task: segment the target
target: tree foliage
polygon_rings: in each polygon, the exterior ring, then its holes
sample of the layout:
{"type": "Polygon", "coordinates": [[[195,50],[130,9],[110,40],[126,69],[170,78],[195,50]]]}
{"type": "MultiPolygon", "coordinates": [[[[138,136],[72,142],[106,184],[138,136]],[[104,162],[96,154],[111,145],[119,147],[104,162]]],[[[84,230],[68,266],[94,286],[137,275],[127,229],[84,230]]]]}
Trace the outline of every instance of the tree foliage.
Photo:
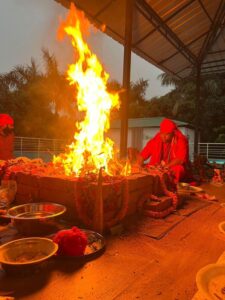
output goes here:
{"type": "MultiPolygon", "coordinates": [[[[200,134],[202,142],[216,142],[224,140],[225,142],[225,126],[224,128],[225,120],[225,78],[223,73],[211,76],[202,76],[201,81],[201,87],[200,92],[201,96],[200,101],[200,134]]],[[[172,76],[167,74],[164,74],[160,76],[163,85],[173,85],[174,89],[166,95],[159,98],[157,103],[159,106],[163,105],[160,110],[164,116],[171,117],[175,119],[188,122],[194,124],[195,114],[196,92],[196,79],[192,77],[182,80],[178,80],[172,76]],[[162,108],[166,106],[169,109],[166,111],[162,108]]]]}
{"type": "Polygon", "coordinates": [[[74,96],[74,92],[67,82],[65,75],[59,72],[57,62],[54,56],[50,54],[47,50],[43,50],[43,60],[45,68],[43,72],[40,71],[34,59],[31,59],[30,65],[21,66],[21,65],[14,67],[12,71],[0,75],[0,108],[1,112],[10,114],[15,119],[15,134],[21,136],[67,138],[74,130],[75,125],[74,96]]]}
{"type": "MultiPolygon", "coordinates": [[[[43,59],[44,71],[40,71],[38,66],[33,58],[29,65],[20,65],[13,68],[10,72],[6,73],[0,74],[0,112],[11,114],[15,121],[15,131],[16,135],[23,136],[61,138],[68,138],[73,136],[75,128],[75,123],[80,116],[76,108],[76,87],[70,86],[65,75],[60,72],[57,61],[54,55],[50,54],[48,50],[42,49],[43,59]]],[[[195,114],[196,86],[196,81],[194,77],[183,80],[179,80],[175,77],[167,74],[163,74],[159,76],[163,86],[171,85],[175,88],[164,96],[147,99],[146,92],[149,82],[141,78],[135,82],[131,82],[131,86],[129,98],[128,117],[132,118],[153,117],[162,116],[194,124],[195,114]]],[[[208,142],[225,142],[225,78],[224,73],[213,77],[203,77],[201,83],[201,104],[200,108],[201,124],[201,141],[208,142]]],[[[124,95],[124,90],[120,83],[114,80],[108,83],[107,89],[112,92],[118,92],[122,102],[124,95]]],[[[120,111],[114,110],[111,114],[111,119],[120,118],[120,111]]]]}
{"type": "MultiPolygon", "coordinates": [[[[162,116],[190,123],[194,125],[196,114],[195,108],[196,102],[196,79],[192,77],[181,80],[179,80],[175,77],[164,73],[159,78],[163,86],[174,86],[173,90],[165,95],[160,97],[154,97],[149,100],[146,99],[146,95],[145,93],[148,86],[148,81],[141,79],[135,83],[131,83],[131,89],[129,103],[129,109],[128,114],[129,118],[148,117],[157,117],[162,116]]],[[[201,82],[200,116],[200,136],[202,142],[225,142],[225,78],[224,74],[202,77],[201,82]]]]}

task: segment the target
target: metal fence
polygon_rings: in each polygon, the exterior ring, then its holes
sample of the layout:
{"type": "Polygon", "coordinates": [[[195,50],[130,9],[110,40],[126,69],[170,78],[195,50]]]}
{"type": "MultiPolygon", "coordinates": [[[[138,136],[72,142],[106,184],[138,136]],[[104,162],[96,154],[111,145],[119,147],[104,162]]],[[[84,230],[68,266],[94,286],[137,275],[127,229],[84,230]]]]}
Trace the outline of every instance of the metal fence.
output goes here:
{"type": "Polygon", "coordinates": [[[225,160],[225,143],[199,143],[198,149],[198,153],[201,155],[204,155],[210,161],[223,162],[224,164],[225,160]]]}
{"type": "MultiPolygon", "coordinates": [[[[53,155],[56,155],[65,151],[65,148],[68,143],[67,140],[39,138],[21,137],[15,137],[14,150],[14,154],[16,157],[21,156],[25,156],[31,158],[41,158],[46,161],[52,160],[53,155]]],[[[206,156],[209,161],[213,161],[225,163],[225,143],[199,143],[198,148],[198,154],[206,156]]],[[[190,149],[190,158],[193,159],[193,149],[194,151],[193,143],[190,143],[189,147],[190,149]]]]}
{"type": "Polygon", "coordinates": [[[53,155],[56,155],[64,151],[68,141],[64,140],[54,139],[39,138],[21,137],[16,136],[14,142],[14,153],[15,157],[21,156],[25,156],[31,158],[41,158],[45,161],[49,161],[52,160],[53,155]]]}
{"type": "MultiPolygon", "coordinates": [[[[221,163],[225,163],[225,143],[199,143],[198,146],[198,154],[199,154],[206,157],[208,161],[212,162],[221,163]]],[[[189,149],[190,159],[193,160],[194,158],[194,145],[193,143],[189,143],[189,149]]]]}

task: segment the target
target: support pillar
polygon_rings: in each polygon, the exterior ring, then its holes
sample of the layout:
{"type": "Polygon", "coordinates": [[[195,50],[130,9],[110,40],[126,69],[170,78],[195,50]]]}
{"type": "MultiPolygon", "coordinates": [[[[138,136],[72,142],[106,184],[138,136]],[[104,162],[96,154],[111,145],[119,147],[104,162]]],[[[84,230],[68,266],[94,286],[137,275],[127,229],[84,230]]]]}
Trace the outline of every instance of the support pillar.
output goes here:
{"type": "Polygon", "coordinates": [[[123,76],[123,87],[125,91],[122,96],[121,111],[121,120],[120,143],[120,157],[122,158],[126,157],[127,151],[127,147],[128,125],[128,108],[129,104],[130,86],[130,80],[131,58],[132,36],[133,15],[134,1],[135,0],[126,0],[126,9],[125,30],[124,53],[123,76]]]}
{"type": "Polygon", "coordinates": [[[197,65],[196,88],[196,95],[195,112],[195,128],[194,145],[194,153],[195,155],[198,154],[199,133],[200,124],[201,118],[200,114],[201,114],[200,110],[201,106],[201,91],[200,93],[201,85],[201,64],[199,64],[197,65]]]}

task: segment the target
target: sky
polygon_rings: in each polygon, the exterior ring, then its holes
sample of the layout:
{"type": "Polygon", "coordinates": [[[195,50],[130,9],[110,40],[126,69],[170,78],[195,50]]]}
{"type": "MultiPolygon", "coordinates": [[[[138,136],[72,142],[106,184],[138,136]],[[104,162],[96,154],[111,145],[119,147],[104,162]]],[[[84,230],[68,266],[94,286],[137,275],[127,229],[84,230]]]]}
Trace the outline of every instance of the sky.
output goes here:
{"type": "MultiPolygon", "coordinates": [[[[68,11],[64,7],[53,0],[0,0],[0,73],[8,72],[17,65],[29,64],[32,56],[36,60],[41,71],[43,68],[41,55],[42,55],[41,49],[45,48],[55,55],[59,63],[60,69],[64,72],[67,68],[68,64],[73,63],[73,56],[72,47],[69,42],[65,40],[60,42],[57,39],[57,29],[59,25],[60,17],[64,19],[68,11]]],[[[91,50],[96,53],[104,67],[110,76],[110,80],[116,80],[122,83],[123,65],[123,48],[120,44],[101,32],[97,32],[96,34],[92,34],[89,40],[91,50]]],[[[163,95],[172,89],[168,87],[162,87],[160,81],[156,77],[163,72],[135,54],[132,54],[131,71],[131,81],[136,81],[142,78],[149,81],[149,86],[146,93],[146,99],[163,95]]]]}

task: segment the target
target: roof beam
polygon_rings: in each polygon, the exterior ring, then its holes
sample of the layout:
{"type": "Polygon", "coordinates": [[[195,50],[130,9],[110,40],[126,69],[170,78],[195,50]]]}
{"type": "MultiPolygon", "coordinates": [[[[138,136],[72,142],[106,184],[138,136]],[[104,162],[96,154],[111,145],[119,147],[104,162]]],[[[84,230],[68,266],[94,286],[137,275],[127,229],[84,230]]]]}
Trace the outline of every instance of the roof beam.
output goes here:
{"type": "MultiPolygon", "coordinates": [[[[206,66],[205,68],[201,68],[202,71],[201,72],[202,75],[207,74],[211,74],[222,73],[224,72],[225,74],[225,64],[223,65],[216,66],[212,66],[212,68],[221,67],[223,67],[224,65],[224,68],[223,69],[213,70],[207,70],[206,66]],[[203,70],[204,69],[206,70],[203,70]]],[[[186,67],[176,73],[175,76],[179,76],[177,75],[182,72],[186,69],[191,69],[190,66],[188,67],[186,67]]],[[[188,76],[194,76],[195,72],[194,74],[194,70],[196,73],[196,71],[197,70],[193,69],[192,70],[188,76]]],[[[186,75],[185,77],[187,77],[186,75]]]]}
{"type": "Polygon", "coordinates": [[[157,28],[158,26],[158,30],[170,43],[172,45],[180,52],[181,52],[184,57],[193,64],[196,64],[197,59],[195,56],[185,45],[171,29],[158,15],[152,8],[149,4],[147,4],[145,0],[136,0],[136,6],[141,13],[157,28]]]}
{"type": "Polygon", "coordinates": [[[220,59],[218,60],[210,61],[206,61],[202,63],[202,65],[207,64],[216,63],[220,62],[224,62],[225,60],[225,59],[220,59]]]}
{"type": "MultiPolygon", "coordinates": [[[[200,39],[204,36],[207,35],[208,32],[205,32],[199,36],[187,44],[186,46],[190,46],[191,45],[200,39]]],[[[166,62],[168,60],[180,53],[180,51],[177,51],[168,57],[160,61],[159,63],[162,64],[166,62]]]]}
{"type": "Polygon", "coordinates": [[[201,64],[207,54],[207,53],[212,46],[218,36],[219,33],[222,29],[222,21],[224,20],[225,14],[225,1],[223,0],[221,0],[220,4],[218,8],[214,18],[213,23],[212,23],[207,36],[200,51],[198,58],[198,63],[201,64]]]}
{"type": "Polygon", "coordinates": [[[204,12],[212,24],[213,21],[211,17],[205,7],[201,0],[198,0],[199,3],[204,12]]]}
{"type": "Polygon", "coordinates": [[[96,13],[93,17],[96,18],[101,14],[111,5],[114,0],[112,0],[108,2],[101,10],[96,13]]]}
{"type": "Polygon", "coordinates": [[[225,63],[217,65],[206,66],[204,66],[200,69],[205,69],[216,68],[225,67],[225,63]]]}
{"type": "MultiPolygon", "coordinates": [[[[137,47],[133,48],[132,47],[132,51],[136,53],[138,55],[139,55],[146,60],[153,64],[157,67],[159,67],[159,62],[158,62],[153,58],[149,56],[146,55],[142,50],[137,47]]],[[[170,73],[178,77],[179,77],[180,80],[182,78],[180,77],[175,73],[171,70],[169,69],[165,66],[160,66],[163,71],[170,73]]]]}
{"type": "Polygon", "coordinates": [[[209,74],[218,74],[216,73],[221,74],[225,73],[225,67],[224,69],[218,70],[215,71],[215,70],[201,72],[202,75],[209,74]]]}
{"type": "Polygon", "coordinates": [[[177,73],[178,74],[182,72],[187,69],[192,69],[192,65],[190,66],[191,65],[187,66],[177,72],[176,73],[176,74],[178,77],[177,73]]]}
{"type": "Polygon", "coordinates": [[[207,53],[208,55],[213,54],[217,54],[224,53],[225,52],[225,48],[224,50],[210,51],[207,53]]]}
{"type": "MultiPolygon", "coordinates": [[[[187,7],[191,5],[195,0],[190,0],[190,1],[181,7],[172,14],[167,18],[165,18],[164,22],[166,23],[187,7]]],[[[149,36],[159,29],[160,24],[159,26],[158,24],[158,26],[154,28],[154,29],[149,32],[144,36],[136,42],[135,41],[134,46],[138,45],[140,43],[144,40],[149,36]]]]}

